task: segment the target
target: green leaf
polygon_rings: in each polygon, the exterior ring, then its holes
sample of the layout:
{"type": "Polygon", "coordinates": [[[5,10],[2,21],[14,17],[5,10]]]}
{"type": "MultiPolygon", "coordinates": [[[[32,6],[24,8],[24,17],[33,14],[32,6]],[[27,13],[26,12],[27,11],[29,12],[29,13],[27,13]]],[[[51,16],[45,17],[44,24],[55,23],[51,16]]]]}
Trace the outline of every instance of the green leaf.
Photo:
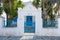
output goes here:
{"type": "Polygon", "coordinates": [[[0,8],[0,13],[1,15],[3,10],[1,6],[0,8]]]}
{"type": "Polygon", "coordinates": [[[56,12],[57,12],[58,8],[58,6],[57,5],[56,7],[52,9],[56,12]]]}

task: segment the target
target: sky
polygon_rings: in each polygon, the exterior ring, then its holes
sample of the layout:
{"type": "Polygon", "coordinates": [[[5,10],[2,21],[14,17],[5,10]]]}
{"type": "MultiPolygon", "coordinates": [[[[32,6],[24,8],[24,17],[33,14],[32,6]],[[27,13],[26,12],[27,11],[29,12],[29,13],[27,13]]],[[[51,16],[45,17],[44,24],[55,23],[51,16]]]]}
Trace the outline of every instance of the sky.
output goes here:
{"type": "Polygon", "coordinates": [[[20,1],[27,2],[32,1],[34,0],[22,0],[20,1]]]}

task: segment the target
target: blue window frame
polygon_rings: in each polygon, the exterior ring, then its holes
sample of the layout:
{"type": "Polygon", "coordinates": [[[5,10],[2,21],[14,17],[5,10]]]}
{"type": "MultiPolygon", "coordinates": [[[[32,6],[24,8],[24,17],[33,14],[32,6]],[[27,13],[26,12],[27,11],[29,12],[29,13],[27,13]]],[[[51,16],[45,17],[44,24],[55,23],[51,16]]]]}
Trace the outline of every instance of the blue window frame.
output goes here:
{"type": "Polygon", "coordinates": [[[17,27],[17,17],[18,19],[17,15],[13,20],[7,20],[5,21],[4,19],[4,27],[17,27]],[[8,21],[8,25],[7,23],[8,21]],[[5,22],[6,22],[6,23],[5,24],[5,22]]]}
{"type": "Polygon", "coordinates": [[[35,22],[33,22],[33,16],[26,16],[26,21],[24,23],[24,32],[27,33],[35,33],[35,22]]]}
{"type": "Polygon", "coordinates": [[[57,23],[58,24],[57,20],[43,20],[43,28],[57,28],[58,27],[57,23]]]}

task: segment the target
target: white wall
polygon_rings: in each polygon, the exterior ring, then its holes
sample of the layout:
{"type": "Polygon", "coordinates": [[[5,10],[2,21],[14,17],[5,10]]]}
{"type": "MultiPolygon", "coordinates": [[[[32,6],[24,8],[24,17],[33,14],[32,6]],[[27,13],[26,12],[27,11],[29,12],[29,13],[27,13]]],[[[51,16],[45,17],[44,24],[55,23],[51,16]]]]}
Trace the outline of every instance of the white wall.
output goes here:
{"type": "Polygon", "coordinates": [[[4,21],[3,23],[4,18],[0,16],[0,36],[20,36],[19,33],[20,35],[19,31],[20,31],[19,27],[13,27],[9,28],[11,27],[7,28],[9,27],[4,27],[4,21]]]}
{"type": "MultiPolygon", "coordinates": [[[[21,11],[22,9],[20,9],[20,11],[18,12],[19,13],[19,16],[18,17],[20,18],[18,19],[18,25],[20,30],[19,33],[20,33],[20,35],[24,35],[24,16],[31,15],[34,16],[35,15],[35,22],[36,22],[36,25],[35,26],[37,27],[35,29],[36,31],[35,31],[35,35],[38,35],[38,36],[60,36],[60,27],[59,26],[60,25],[60,18],[57,18],[58,21],[58,27],[57,28],[43,28],[42,17],[41,16],[42,16],[40,12],[41,12],[41,9],[38,9],[38,12],[37,11],[36,12],[34,11],[34,12],[31,12],[31,11],[30,12],[23,11],[23,12],[21,11]],[[36,14],[36,13],[38,13],[36,14]],[[20,21],[20,20],[22,20],[20,21]],[[20,12],[20,13],[19,12],[20,12]],[[29,14],[28,13],[29,13],[29,14]],[[34,14],[33,14],[34,13],[34,14]]],[[[28,35],[28,34],[27,34],[28,35]]]]}
{"type": "Polygon", "coordinates": [[[1,16],[5,16],[6,15],[1,15],[0,18],[0,36],[20,36],[19,30],[20,32],[20,30],[18,26],[16,27],[4,27],[4,23],[3,20],[5,20],[5,17],[1,17],[1,16]]]}
{"type": "MultiPolygon", "coordinates": [[[[30,10],[26,10],[26,11],[24,9],[19,9],[19,11],[18,12],[19,14],[18,14],[18,27],[20,27],[20,35],[35,35],[33,33],[24,33],[24,20],[25,18],[24,18],[25,16],[30,16],[30,15],[35,17],[36,27],[40,26],[40,25],[37,25],[38,22],[39,22],[40,20],[38,21],[38,18],[41,19],[41,13],[39,12],[39,10],[36,9],[36,10],[33,10],[33,9],[32,10],[30,9],[30,10]],[[37,22],[38,21],[38,22],[37,22]]],[[[42,21],[41,21],[42,22],[42,21]]],[[[36,32],[37,32],[37,31],[36,32]]]]}
{"type": "Polygon", "coordinates": [[[58,23],[57,28],[43,28],[43,23],[42,18],[39,18],[38,16],[40,15],[38,15],[36,20],[37,21],[36,25],[37,23],[36,27],[36,31],[35,35],[42,36],[60,36],[60,18],[57,18],[58,23]]]}
{"type": "Polygon", "coordinates": [[[0,18],[0,36],[20,36],[19,33],[20,35],[19,31],[20,31],[19,27],[13,27],[9,28],[11,27],[8,28],[3,26],[4,24],[3,20],[4,19],[0,18]]]}
{"type": "MultiPolygon", "coordinates": [[[[60,18],[57,18],[58,24],[57,28],[43,28],[43,26],[38,26],[36,35],[41,36],[60,36],[60,18]]],[[[39,24],[39,21],[37,25],[42,24],[42,25],[44,24],[40,22],[39,24]]]]}
{"type": "Polygon", "coordinates": [[[35,19],[36,23],[36,27],[35,30],[36,28],[35,35],[42,36],[60,36],[60,18],[58,18],[58,28],[43,28],[42,25],[42,20],[41,16],[42,16],[40,12],[41,10],[42,9],[38,9],[38,13],[36,10],[36,12],[34,11],[30,12],[32,11],[28,12],[22,11],[24,12],[20,11],[23,9],[19,9],[18,12],[19,13],[18,16],[18,20],[17,25],[19,26],[12,28],[13,27],[9,28],[6,28],[1,26],[2,19],[1,21],[0,19],[0,36],[19,36],[24,35],[24,16],[29,15],[35,16],[36,18],[35,19]],[[25,14],[28,13],[30,14],[25,14]],[[36,14],[37,12],[37,16],[36,14]],[[34,13],[34,14],[33,15],[33,13],[34,13]]]}
{"type": "Polygon", "coordinates": [[[4,26],[3,25],[3,19],[0,15],[0,27],[4,26]]]}

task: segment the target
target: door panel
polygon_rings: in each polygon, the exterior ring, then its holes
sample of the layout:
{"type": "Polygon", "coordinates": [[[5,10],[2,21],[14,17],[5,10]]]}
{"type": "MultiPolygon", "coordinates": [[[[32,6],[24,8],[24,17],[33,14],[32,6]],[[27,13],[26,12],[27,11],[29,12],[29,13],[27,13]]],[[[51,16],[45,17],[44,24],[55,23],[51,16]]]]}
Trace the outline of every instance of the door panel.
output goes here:
{"type": "Polygon", "coordinates": [[[35,33],[35,21],[34,22],[33,17],[35,19],[34,16],[27,16],[25,17],[24,28],[24,32],[27,33],[35,33]]]}

